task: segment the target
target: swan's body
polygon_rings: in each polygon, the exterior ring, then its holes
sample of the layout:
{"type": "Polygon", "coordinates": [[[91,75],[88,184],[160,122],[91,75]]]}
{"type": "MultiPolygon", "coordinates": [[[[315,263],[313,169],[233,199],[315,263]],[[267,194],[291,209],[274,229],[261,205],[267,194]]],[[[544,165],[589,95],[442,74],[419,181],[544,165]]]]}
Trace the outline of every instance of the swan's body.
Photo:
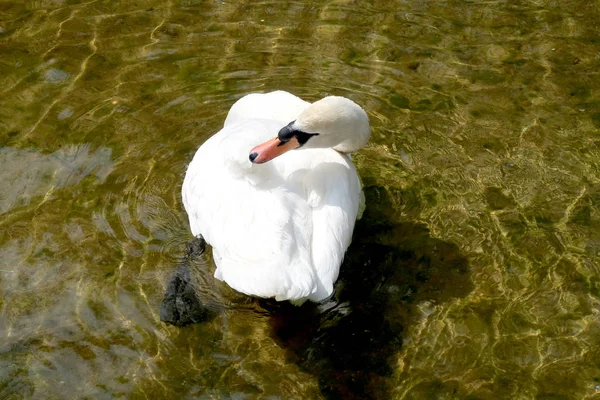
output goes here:
{"type": "Polygon", "coordinates": [[[349,100],[337,97],[328,97],[312,105],[288,93],[279,91],[266,94],[247,95],[234,104],[228,114],[223,129],[206,141],[198,150],[188,168],[182,190],[183,203],[188,214],[192,233],[196,236],[201,235],[212,247],[216,266],[215,277],[240,292],[255,296],[300,302],[305,300],[320,301],[331,295],[344,254],[350,243],[362,196],[360,181],[350,158],[346,153],[362,147],[369,138],[370,132],[367,116],[362,109],[349,100]],[[272,159],[290,147],[303,148],[272,159]]]}

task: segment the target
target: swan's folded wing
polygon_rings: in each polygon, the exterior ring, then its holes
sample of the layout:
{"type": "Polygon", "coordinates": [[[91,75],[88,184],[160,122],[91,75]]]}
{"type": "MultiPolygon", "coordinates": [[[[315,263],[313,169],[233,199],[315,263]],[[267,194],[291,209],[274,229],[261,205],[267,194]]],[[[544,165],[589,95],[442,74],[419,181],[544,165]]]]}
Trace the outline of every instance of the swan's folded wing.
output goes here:
{"type": "Polygon", "coordinates": [[[314,271],[311,263],[309,246],[310,228],[305,223],[310,224],[310,219],[302,222],[299,210],[303,206],[288,193],[277,189],[271,192],[256,189],[253,185],[245,188],[230,191],[234,196],[222,201],[228,210],[228,216],[214,215],[213,223],[220,226],[210,234],[215,240],[213,247],[216,251],[215,261],[218,268],[214,275],[242,293],[263,297],[274,297],[278,300],[300,299],[311,295],[316,289],[314,271]]]}
{"type": "Polygon", "coordinates": [[[243,293],[263,297],[274,297],[279,300],[305,298],[316,291],[316,281],[310,255],[310,209],[298,195],[268,181],[263,184],[232,175],[227,167],[218,164],[224,158],[214,156],[216,150],[207,142],[208,146],[201,148],[191,164],[182,189],[184,205],[189,216],[191,229],[194,235],[201,234],[212,247],[216,265],[215,277],[226,282],[235,289],[243,293]]]}
{"type": "Polygon", "coordinates": [[[320,301],[330,296],[333,291],[333,285],[339,276],[339,268],[343,260],[344,254],[351,242],[352,234],[359,209],[361,186],[354,167],[350,160],[343,155],[331,162],[324,162],[313,168],[306,182],[308,193],[308,203],[313,207],[312,216],[313,235],[311,241],[312,261],[319,280],[318,290],[309,298],[314,301],[320,301]]]}

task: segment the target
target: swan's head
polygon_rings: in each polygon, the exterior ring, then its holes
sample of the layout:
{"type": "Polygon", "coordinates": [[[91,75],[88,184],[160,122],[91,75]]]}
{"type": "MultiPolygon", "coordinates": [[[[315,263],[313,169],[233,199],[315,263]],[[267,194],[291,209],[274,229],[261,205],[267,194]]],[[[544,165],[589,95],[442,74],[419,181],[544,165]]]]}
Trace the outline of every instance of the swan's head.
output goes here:
{"type": "Polygon", "coordinates": [[[354,102],[344,97],[330,96],[322,99],[310,105],[294,120],[280,130],[277,137],[255,147],[250,152],[249,159],[254,163],[264,163],[292,149],[309,148],[331,148],[343,153],[350,153],[363,147],[370,138],[370,127],[368,117],[364,110],[354,102]]]}

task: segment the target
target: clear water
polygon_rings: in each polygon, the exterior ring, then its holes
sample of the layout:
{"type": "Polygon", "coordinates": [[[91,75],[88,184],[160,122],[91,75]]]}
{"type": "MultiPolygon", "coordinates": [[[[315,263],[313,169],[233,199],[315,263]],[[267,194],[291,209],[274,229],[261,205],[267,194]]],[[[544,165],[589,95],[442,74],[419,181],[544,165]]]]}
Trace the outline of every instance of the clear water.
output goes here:
{"type": "Polygon", "coordinates": [[[600,390],[600,11],[597,1],[382,1],[255,2],[182,0],[96,1],[44,0],[36,1],[0,1],[0,261],[0,398],[52,398],[351,399],[599,399],[600,390]],[[370,145],[355,156],[367,197],[367,213],[357,226],[338,287],[338,307],[325,314],[261,302],[237,294],[212,279],[210,254],[193,265],[199,293],[222,310],[218,318],[180,330],[159,322],[158,310],[168,278],[190,237],[179,194],[184,171],[196,148],[219,128],[230,105],[245,93],[283,89],[312,101],[329,94],[345,95],[362,105],[370,115],[374,134],[370,145]]]}

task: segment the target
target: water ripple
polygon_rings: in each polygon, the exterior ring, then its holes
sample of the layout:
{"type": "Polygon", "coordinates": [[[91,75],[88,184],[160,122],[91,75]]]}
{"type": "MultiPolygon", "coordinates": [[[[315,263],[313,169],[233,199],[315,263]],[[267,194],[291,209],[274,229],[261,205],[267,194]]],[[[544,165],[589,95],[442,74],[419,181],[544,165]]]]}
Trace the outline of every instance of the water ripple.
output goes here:
{"type": "Polygon", "coordinates": [[[573,1],[569,7],[545,0],[466,2],[276,2],[182,1],[127,3],[98,0],[76,3],[43,1],[7,3],[0,7],[0,141],[0,175],[8,188],[0,197],[0,256],[0,331],[6,339],[0,347],[0,393],[28,397],[62,397],[66,387],[74,397],[112,397],[449,398],[591,398],[598,395],[600,264],[600,160],[597,39],[594,24],[600,17],[593,2],[573,1]],[[355,157],[369,203],[343,270],[336,305],[317,317],[309,311],[250,299],[213,280],[210,251],[191,266],[198,294],[221,314],[203,324],[178,330],[159,323],[158,309],[168,278],[190,237],[179,195],[183,174],[196,148],[220,127],[230,105],[247,92],[287,89],[311,101],[328,94],[346,95],[364,106],[372,119],[373,141],[355,157]]]}

